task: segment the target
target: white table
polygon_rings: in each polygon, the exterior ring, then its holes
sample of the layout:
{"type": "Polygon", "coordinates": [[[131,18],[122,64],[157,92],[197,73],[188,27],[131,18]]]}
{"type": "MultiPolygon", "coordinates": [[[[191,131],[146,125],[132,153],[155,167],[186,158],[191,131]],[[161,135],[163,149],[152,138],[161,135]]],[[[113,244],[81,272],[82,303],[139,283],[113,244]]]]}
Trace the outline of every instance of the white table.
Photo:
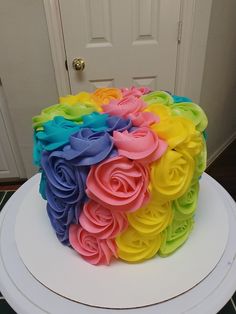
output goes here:
{"type": "Polygon", "coordinates": [[[19,256],[15,242],[14,231],[16,216],[20,204],[32,184],[30,179],[14,194],[2,210],[0,217],[0,290],[8,302],[18,314],[63,314],[67,313],[72,314],[83,313],[87,314],[104,313],[113,313],[118,312],[122,314],[138,314],[161,313],[170,314],[174,313],[209,314],[218,312],[230,298],[236,289],[236,263],[235,259],[236,255],[236,208],[235,203],[228,193],[213,179],[209,175],[204,174],[201,180],[206,180],[208,184],[213,186],[221,196],[228,214],[230,223],[229,228],[229,236],[227,245],[223,256],[215,268],[205,279],[192,289],[183,294],[168,301],[152,306],[137,309],[121,310],[103,309],[91,307],[74,302],[64,298],[54,293],[38,282],[26,268],[19,256]]]}

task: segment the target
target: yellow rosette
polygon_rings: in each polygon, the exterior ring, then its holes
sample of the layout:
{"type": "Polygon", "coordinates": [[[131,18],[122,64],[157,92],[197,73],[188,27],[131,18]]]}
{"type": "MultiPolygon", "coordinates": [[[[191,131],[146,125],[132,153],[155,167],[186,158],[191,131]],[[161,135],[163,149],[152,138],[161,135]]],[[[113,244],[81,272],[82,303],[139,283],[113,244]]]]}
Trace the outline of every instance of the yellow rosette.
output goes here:
{"type": "Polygon", "coordinates": [[[91,94],[93,100],[99,105],[104,105],[109,104],[111,100],[117,99],[121,99],[122,98],[122,94],[120,89],[114,88],[97,88],[94,93],[91,94]]]}
{"type": "Polygon", "coordinates": [[[206,115],[200,106],[194,103],[190,102],[185,102],[181,103],[174,103],[172,107],[171,106],[172,114],[176,116],[181,116],[186,118],[192,121],[195,126],[197,130],[201,132],[204,131],[207,126],[208,122],[206,115]]]}
{"type": "Polygon", "coordinates": [[[151,186],[154,191],[153,192],[160,201],[164,201],[173,200],[183,195],[187,190],[192,180],[195,166],[194,160],[191,155],[185,152],[179,152],[169,149],[161,158],[152,164],[151,169],[151,186]]]}
{"type": "Polygon", "coordinates": [[[145,237],[141,234],[131,227],[128,228],[128,229],[116,238],[116,242],[118,250],[118,257],[128,262],[141,262],[145,260],[149,259],[156,255],[160,247],[161,243],[161,233],[155,236],[149,237],[145,237]]]}
{"type": "Polygon", "coordinates": [[[206,168],[207,164],[207,153],[206,142],[202,135],[203,147],[202,151],[195,157],[196,168],[195,166],[195,168],[193,180],[196,181],[198,181],[200,176],[202,175],[206,168]]]}
{"type": "Polygon", "coordinates": [[[152,126],[153,131],[161,138],[167,141],[170,148],[172,149],[184,151],[190,153],[193,157],[201,152],[203,146],[201,133],[195,129],[194,123],[184,117],[174,116],[169,116],[169,117],[157,123],[152,126]]]}
{"type": "Polygon", "coordinates": [[[168,107],[162,104],[157,103],[153,103],[153,104],[148,105],[144,112],[150,112],[154,114],[159,117],[161,121],[165,121],[163,120],[168,119],[171,114],[171,109],[168,107]]]}
{"type": "Polygon", "coordinates": [[[161,204],[153,200],[145,206],[132,213],[128,214],[128,220],[131,226],[137,231],[144,236],[156,236],[166,228],[171,222],[173,217],[173,213],[170,202],[168,202],[161,204]]]}
{"type": "Polygon", "coordinates": [[[90,93],[85,92],[81,92],[75,95],[69,95],[62,97],[59,98],[59,103],[62,104],[75,105],[79,103],[84,104],[90,105],[95,107],[97,109],[95,110],[101,111],[101,107],[97,104],[90,93]]]}

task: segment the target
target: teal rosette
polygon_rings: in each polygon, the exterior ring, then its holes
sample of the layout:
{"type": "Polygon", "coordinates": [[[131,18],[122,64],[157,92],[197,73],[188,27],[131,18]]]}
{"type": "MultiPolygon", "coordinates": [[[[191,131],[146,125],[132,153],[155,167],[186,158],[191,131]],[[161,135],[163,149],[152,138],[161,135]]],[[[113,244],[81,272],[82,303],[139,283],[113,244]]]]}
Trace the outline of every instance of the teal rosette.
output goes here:
{"type": "Polygon", "coordinates": [[[184,96],[172,95],[174,102],[175,103],[190,102],[191,102],[193,101],[189,98],[184,96]]]}
{"type": "Polygon", "coordinates": [[[80,129],[79,125],[60,116],[54,117],[54,119],[44,123],[44,130],[42,131],[34,132],[34,144],[33,157],[35,165],[40,165],[41,155],[43,150],[52,151],[64,146],[64,145],[68,143],[68,140],[71,135],[80,129]]]}
{"type": "Polygon", "coordinates": [[[115,116],[109,117],[109,114],[101,114],[97,112],[92,113],[84,116],[83,115],[81,123],[76,123],[72,121],[68,120],[61,116],[57,116],[43,124],[43,130],[38,132],[34,131],[34,141],[33,156],[34,164],[40,166],[41,155],[43,150],[50,151],[61,149],[66,145],[69,144],[69,140],[70,136],[82,129],[89,129],[94,132],[108,132],[111,136],[114,130],[121,131],[129,130],[133,127],[130,119],[125,119],[115,116]]]}
{"type": "Polygon", "coordinates": [[[42,168],[41,171],[40,169],[41,175],[39,187],[39,192],[44,200],[47,200],[46,195],[46,177],[44,172],[42,168]]]}

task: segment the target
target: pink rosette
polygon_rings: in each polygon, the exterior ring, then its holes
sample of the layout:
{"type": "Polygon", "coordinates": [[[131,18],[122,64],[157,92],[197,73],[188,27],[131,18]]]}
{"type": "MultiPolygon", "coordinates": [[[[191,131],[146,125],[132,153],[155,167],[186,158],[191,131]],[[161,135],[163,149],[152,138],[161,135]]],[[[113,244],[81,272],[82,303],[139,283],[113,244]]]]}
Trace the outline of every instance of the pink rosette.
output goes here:
{"type": "Polygon", "coordinates": [[[109,209],[104,207],[93,200],[88,200],[90,201],[86,202],[79,218],[80,225],[87,231],[97,236],[98,238],[103,239],[114,238],[128,227],[128,222],[127,218],[125,214],[119,211],[113,211],[109,209]]]}
{"type": "Polygon", "coordinates": [[[130,159],[136,160],[143,164],[147,164],[152,162],[160,158],[165,152],[168,146],[168,144],[163,140],[158,138],[158,137],[153,131],[146,127],[142,127],[130,132],[125,131],[121,133],[121,132],[114,131],[113,134],[114,143],[118,150],[118,154],[126,157],[130,159]]]}
{"type": "Polygon", "coordinates": [[[104,112],[113,115],[119,116],[125,118],[129,118],[129,114],[134,114],[138,112],[142,112],[145,109],[146,105],[144,101],[140,98],[131,95],[120,100],[112,100],[109,104],[105,105],[102,106],[104,112]]]}
{"type": "Polygon", "coordinates": [[[134,86],[130,87],[132,88],[121,88],[121,90],[123,97],[131,96],[131,95],[136,97],[140,97],[145,94],[149,93],[151,90],[150,88],[146,87],[142,87],[138,88],[134,86]]]}
{"type": "Polygon", "coordinates": [[[86,192],[89,197],[103,206],[112,210],[117,210],[125,212],[131,212],[136,210],[149,200],[148,186],[149,182],[149,168],[146,166],[122,156],[116,156],[118,157],[111,158],[95,166],[92,166],[87,179],[87,188],[86,192]]]}
{"type": "Polygon", "coordinates": [[[112,257],[118,258],[117,253],[117,247],[114,239],[100,239],[94,235],[85,230],[76,224],[71,224],[69,231],[69,239],[70,243],[74,250],[78,252],[86,261],[94,265],[109,265],[112,257]]]}
{"type": "Polygon", "coordinates": [[[156,115],[150,112],[137,112],[129,115],[130,120],[131,120],[133,125],[139,127],[147,126],[147,127],[155,123],[158,123],[160,120],[160,118],[156,115]]]}
{"type": "Polygon", "coordinates": [[[149,87],[145,86],[141,86],[143,87],[139,87],[139,91],[141,91],[143,95],[150,93],[152,91],[149,87]]]}

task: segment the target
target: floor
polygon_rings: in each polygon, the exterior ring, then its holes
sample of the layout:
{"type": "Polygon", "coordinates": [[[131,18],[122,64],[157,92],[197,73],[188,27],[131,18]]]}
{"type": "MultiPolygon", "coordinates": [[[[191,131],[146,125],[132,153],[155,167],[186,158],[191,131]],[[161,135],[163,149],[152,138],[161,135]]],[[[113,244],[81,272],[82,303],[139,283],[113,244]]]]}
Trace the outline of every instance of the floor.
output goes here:
{"type": "MultiPolygon", "coordinates": [[[[232,197],[236,200],[236,167],[235,163],[236,157],[236,139],[216,160],[213,164],[209,166],[206,172],[214,178],[230,193],[232,197]]],[[[14,183],[0,183],[0,211],[5,204],[15,191],[19,188],[20,184],[12,182],[14,183]]],[[[236,314],[236,292],[226,305],[222,309],[218,314],[236,314]]],[[[8,304],[0,292],[0,314],[14,314],[15,312],[8,304]]]]}

